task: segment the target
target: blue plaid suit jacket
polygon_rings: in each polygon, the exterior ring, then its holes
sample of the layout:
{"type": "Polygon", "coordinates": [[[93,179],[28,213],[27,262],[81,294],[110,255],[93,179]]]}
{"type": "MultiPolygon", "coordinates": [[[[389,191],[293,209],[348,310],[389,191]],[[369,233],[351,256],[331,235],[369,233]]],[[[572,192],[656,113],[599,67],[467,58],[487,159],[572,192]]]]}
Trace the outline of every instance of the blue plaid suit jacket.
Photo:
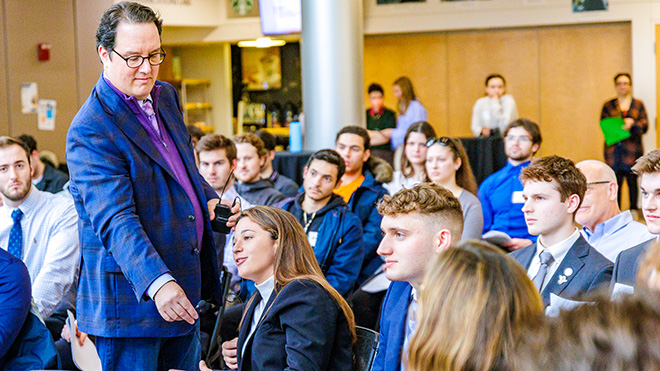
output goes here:
{"type": "Polygon", "coordinates": [[[104,337],[164,337],[179,336],[189,333],[194,327],[182,321],[171,323],[164,321],[147,295],[148,286],[163,273],[170,272],[194,306],[201,299],[210,299],[217,295],[219,286],[214,246],[206,202],[218,196],[200,175],[195,164],[191,139],[183,123],[180,104],[175,89],[169,84],[156,82],[161,88],[158,103],[158,110],[164,126],[169,131],[186,168],[204,213],[205,227],[201,252],[197,248],[197,240],[193,208],[190,200],[131,109],[107,84],[101,76],[87,100],[74,118],[68,131],[66,156],[71,178],[70,189],[78,213],[81,254],[81,267],[77,301],[78,324],[83,332],[104,337]]]}

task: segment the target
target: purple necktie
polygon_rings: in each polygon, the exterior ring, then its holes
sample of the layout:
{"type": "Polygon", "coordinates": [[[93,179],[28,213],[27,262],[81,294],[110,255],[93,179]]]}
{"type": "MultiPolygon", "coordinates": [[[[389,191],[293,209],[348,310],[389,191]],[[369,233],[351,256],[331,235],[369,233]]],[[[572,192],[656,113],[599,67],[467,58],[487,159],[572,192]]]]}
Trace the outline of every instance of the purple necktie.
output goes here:
{"type": "Polygon", "coordinates": [[[158,134],[160,134],[160,132],[155,114],[155,113],[152,102],[149,100],[145,100],[142,106],[142,108],[145,113],[149,119],[152,125],[158,134]]]}

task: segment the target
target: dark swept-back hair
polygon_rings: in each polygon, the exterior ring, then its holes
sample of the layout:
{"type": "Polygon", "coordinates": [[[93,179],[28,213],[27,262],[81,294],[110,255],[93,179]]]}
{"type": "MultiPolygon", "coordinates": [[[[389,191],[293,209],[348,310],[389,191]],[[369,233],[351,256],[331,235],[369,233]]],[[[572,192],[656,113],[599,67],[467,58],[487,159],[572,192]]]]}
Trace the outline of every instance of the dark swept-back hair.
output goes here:
{"type": "Polygon", "coordinates": [[[368,89],[368,93],[370,94],[373,92],[379,92],[383,95],[384,95],[384,91],[381,85],[377,83],[373,83],[369,85],[368,89]]]}
{"type": "Polygon", "coordinates": [[[354,134],[362,137],[365,151],[370,149],[370,138],[366,129],[362,127],[358,126],[345,126],[337,133],[336,142],[342,134],[354,134]]]}
{"type": "MultiPolygon", "coordinates": [[[[355,324],[353,312],[343,297],[327,282],[317,261],[313,249],[309,243],[302,226],[292,214],[280,208],[268,206],[255,206],[242,212],[239,219],[248,218],[269,234],[271,239],[277,242],[277,249],[275,254],[274,267],[275,292],[279,293],[288,284],[296,280],[310,280],[320,285],[334,300],[346,318],[354,343],[355,341],[355,324]]],[[[250,307],[252,300],[250,300],[246,306],[250,307]]],[[[245,313],[240,325],[241,327],[245,318],[245,313]]]]}
{"type": "Polygon", "coordinates": [[[229,162],[233,162],[237,156],[237,152],[236,147],[233,141],[226,137],[222,135],[218,134],[209,134],[202,137],[197,144],[195,148],[197,154],[203,152],[207,152],[217,150],[224,150],[227,158],[229,162]]]}
{"type": "Polygon", "coordinates": [[[498,78],[502,80],[504,85],[506,85],[506,81],[502,75],[497,73],[492,74],[488,75],[485,81],[485,86],[487,86],[490,80],[496,78],[498,78]]]}
{"type": "Polygon", "coordinates": [[[341,179],[345,172],[345,163],[343,159],[336,151],[329,149],[322,149],[312,154],[309,158],[304,168],[308,168],[314,160],[321,160],[336,166],[337,168],[337,175],[336,184],[341,179]]]}
{"type": "Polygon", "coordinates": [[[402,174],[406,177],[410,177],[413,176],[413,168],[411,163],[405,154],[405,150],[407,143],[407,141],[411,133],[418,133],[423,134],[426,138],[426,140],[436,137],[436,134],[434,129],[428,122],[424,121],[420,121],[411,125],[408,129],[405,135],[403,144],[404,148],[400,160],[400,165],[402,174]]]}
{"type": "Polygon", "coordinates": [[[22,134],[17,138],[21,141],[26,145],[28,149],[31,155],[33,151],[37,150],[37,143],[33,136],[26,134],[22,134]]]}
{"type": "Polygon", "coordinates": [[[624,76],[628,78],[631,85],[632,85],[632,79],[630,74],[626,72],[623,72],[616,74],[613,80],[616,85],[616,81],[619,77],[624,76]]]}
{"type": "Polygon", "coordinates": [[[18,145],[20,147],[24,150],[27,157],[28,164],[32,163],[31,162],[31,153],[28,147],[24,142],[19,139],[7,136],[0,136],[0,149],[3,149],[14,145],[18,145]]]}
{"type": "Polygon", "coordinates": [[[112,6],[103,14],[96,32],[96,42],[97,48],[101,46],[108,50],[114,48],[116,44],[116,32],[120,22],[132,24],[143,23],[155,23],[160,37],[162,30],[162,20],[159,15],[150,8],[137,2],[123,1],[112,6]]]}

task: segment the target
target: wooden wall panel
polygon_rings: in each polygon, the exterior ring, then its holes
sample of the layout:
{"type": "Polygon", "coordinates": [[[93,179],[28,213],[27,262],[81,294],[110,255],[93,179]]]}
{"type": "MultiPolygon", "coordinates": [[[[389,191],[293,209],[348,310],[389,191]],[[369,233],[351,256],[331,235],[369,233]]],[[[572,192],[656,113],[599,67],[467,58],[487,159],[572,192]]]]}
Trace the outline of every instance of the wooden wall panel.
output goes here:
{"type": "MultiPolygon", "coordinates": [[[[379,82],[385,90],[385,102],[386,106],[396,111],[396,100],[393,95],[391,87],[394,80],[401,76],[408,76],[411,80],[421,103],[425,106],[428,112],[428,119],[438,132],[445,132],[447,123],[447,105],[446,34],[437,34],[433,35],[414,35],[366,37],[364,44],[364,63],[365,99],[367,99],[366,89],[371,82],[379,82]]],[[[368,107],[368,99],[365,106],[368,107]]]]}
{"type": "Polygon", "coordinates": [[[391,93],[391,82],[402,74],[411,78],[421,100],[429,112],[429,119],[440,135],[471,136],[470,125],[472,107],[476,99],[483,96],[484,79],[489,73],[498,72],[506,77],[508,90],[516,100],[521,117],[528,117],[540,124],[544,139],[540,155],[558,154],[579,161],[589,158],[602,159],[602,135],[598,126],[600,111],[605,100],[615,95],[612,79],[617,72],[631,70],[631,34],[630,23],[603,24],[437,33],[433,34],[369,37],[365,38],[365,89],[371,81],[381,82],[386,91],[386,105],[394,108],[395,100],[391,93]]]}
{"type": "Polygon", "coordinates": [[[477,99],[485,96],[484,85],[485,78],[491,73],[500,73],[506,80],[508,93],[512,95],[516,101],[520,117],[525,117],[538,121],[539,109],[538,91],[539,87],[538,74],[538,32],[532,29],[516,29],[514,30],[501,30],[457,32],[448,34],[448,79],[449,135],[457,137],[469,137],[473,135],[470,129],[473,105],[477,99]]]}
{"type": "Polygon", "coordinates": [[[8,107],[7,84],[6,48],[5,39],[5,16],[4,12],[3,1],[0,1],[0,136],[5,135],[9,135],[9,124],[8,107]]]}
{"type": "MultiPolygon", "coordinates": [[[[8,41],[6,47],[8,58],[7,68],[10,73],[8,77],[8,86],[10,118],[10,135],[17,136],[25,133],[35,136],[40,150],[48,149],[54,152],[60,160],[64,161],[66,134],[71,121],[79,109],[77,89],[76,58],[73,0],[5,0],[5,18],[8,41]],[[39,99],[54,99],[57,103],[57,107],[54,131],[42,131],[37,128],[37,114],[21,114],[21,83],[37,82],[39,99]],[[40,42],[51,44],[50,60],[42,62],[38,60],[37,47],[40,42]]],[[[92,63],[97,67],[98,59],[92,63]]]]}
{"type": "Polygon", "coordinates": [[[599,128],[600,114],[604,101],[615,96],[613,77],[618,72],[631,70],[631,33],[629,24],[611,24],[553,27],[540,30],[540,76],[541,124],[544,140],[541,150],[543,155],[552,154],[568,157],[577,162],[586,159],[603,159],[603,138],[599,128]]]}

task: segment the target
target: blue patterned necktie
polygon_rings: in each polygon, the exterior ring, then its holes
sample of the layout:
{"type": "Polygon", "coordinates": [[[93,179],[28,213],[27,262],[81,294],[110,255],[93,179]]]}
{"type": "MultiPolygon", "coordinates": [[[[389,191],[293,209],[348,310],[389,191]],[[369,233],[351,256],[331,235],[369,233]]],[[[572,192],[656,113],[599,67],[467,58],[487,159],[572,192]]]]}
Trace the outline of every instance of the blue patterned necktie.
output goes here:
{"type": "Polygon", "coordinates": [[[8,248],[8,252],[14,256],[20,259],[22,258],[22,249],[23,245],[22,236],[22,228],[20,223],[23,213],[20,209],[15,209],[11,215],[13,220],[13,224],[12,228],[10,232],[8,248]]]}

